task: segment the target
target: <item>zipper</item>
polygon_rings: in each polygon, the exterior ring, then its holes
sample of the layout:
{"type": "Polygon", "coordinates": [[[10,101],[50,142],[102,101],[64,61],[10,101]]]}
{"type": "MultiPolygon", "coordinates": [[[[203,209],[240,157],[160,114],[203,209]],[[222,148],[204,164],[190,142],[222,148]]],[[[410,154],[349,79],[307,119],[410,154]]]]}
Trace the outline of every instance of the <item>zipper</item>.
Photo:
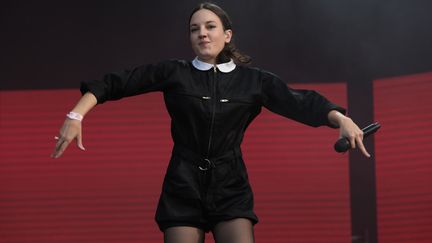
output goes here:
{"type": "Polygon", "coordinates": [[[216,81],[217,71],[216,66],[213,66],[213,80],[212,97],[215,97],[212,99],[212,113],[211,120],[209,137],[207,153],[207,159],[208,157],[209,159],[212,142],[213,133],[215,116],[216,104],[216,81]]]}

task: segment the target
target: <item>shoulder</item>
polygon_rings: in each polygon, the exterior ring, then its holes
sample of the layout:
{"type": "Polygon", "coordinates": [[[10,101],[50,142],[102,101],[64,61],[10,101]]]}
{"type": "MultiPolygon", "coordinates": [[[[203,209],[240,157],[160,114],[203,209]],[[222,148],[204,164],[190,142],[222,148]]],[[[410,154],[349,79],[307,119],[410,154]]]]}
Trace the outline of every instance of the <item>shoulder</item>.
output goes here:
{"type": "Polygon", "coordinates": [[[281,80],[281,78],[277,75],[272,72],[269,71],[258,67],[242,65],[237,65],[239,72],[243,73],[247,75],[250,75],[258,77],[261,80],[276,79],[281,80]]]}
{"type": "Polygon", "coordinates": [[[173,59],[167,59],[165,60],[157,61],[153,63],[137,65],[134,69],[138,69],[138,72],[142,72],[147,73],[147,72],[154,73],[164,76],[176,73],[181,70],[189,69],[191,63],[185,60],[173,59]]]}
{"type": "Polygon", "coordinates": [[[167,67],[176,68],[189,68],[191,64],[191,62],[186,60],[180,59],[169,59],[159,62],[159,65],[167,67]]]}

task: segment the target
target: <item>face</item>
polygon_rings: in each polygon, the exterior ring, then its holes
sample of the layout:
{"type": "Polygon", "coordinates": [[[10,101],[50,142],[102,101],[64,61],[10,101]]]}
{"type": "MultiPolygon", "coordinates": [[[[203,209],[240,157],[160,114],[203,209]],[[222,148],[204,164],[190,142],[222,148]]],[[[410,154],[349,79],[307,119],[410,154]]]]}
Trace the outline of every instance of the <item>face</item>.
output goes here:
{"type": "Polygon", "coordinates": [[[201,9],[194,13],[191,18],[190,25],[190,39],[192,47],[199,60],[209,63],[215,64],[218,55],[223,49],[226,43],[230,43],[232,35],[232,30],[224,30],[222,23],[219,17],[211,11],[206,9],[201,9]]]}

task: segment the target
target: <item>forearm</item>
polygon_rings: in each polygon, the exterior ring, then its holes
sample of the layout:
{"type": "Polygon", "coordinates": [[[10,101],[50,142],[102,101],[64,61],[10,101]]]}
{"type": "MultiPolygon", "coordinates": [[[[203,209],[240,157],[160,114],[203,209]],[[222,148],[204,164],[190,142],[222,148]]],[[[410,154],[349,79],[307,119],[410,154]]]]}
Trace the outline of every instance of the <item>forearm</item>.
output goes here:
{"type": "Polygon", "coordinates": [[[81,114],[83,116],[85,116],[87,112],[91,110],[97,103],[97,99],[96,98],[92,93],[88,92],[84,94],[75,106],[71,111],[74,112],[81,114]]]}

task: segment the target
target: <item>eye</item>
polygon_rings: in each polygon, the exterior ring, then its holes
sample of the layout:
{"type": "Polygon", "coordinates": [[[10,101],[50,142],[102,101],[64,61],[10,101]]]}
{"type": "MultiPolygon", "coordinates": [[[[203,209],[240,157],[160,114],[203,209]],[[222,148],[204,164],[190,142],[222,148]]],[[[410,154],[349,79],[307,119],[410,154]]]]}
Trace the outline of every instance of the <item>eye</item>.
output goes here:
{"type": "Polygon", "coordinates": [[[216,25],[208,25],[207,27],[208,29],[212,29],[216,28],[216,25]]]}
{"type": "Polygon", "coordinates": [[[197,28],[191,28],[190,31],[192,33],[197,31],[199,29],[197,28]]]}

